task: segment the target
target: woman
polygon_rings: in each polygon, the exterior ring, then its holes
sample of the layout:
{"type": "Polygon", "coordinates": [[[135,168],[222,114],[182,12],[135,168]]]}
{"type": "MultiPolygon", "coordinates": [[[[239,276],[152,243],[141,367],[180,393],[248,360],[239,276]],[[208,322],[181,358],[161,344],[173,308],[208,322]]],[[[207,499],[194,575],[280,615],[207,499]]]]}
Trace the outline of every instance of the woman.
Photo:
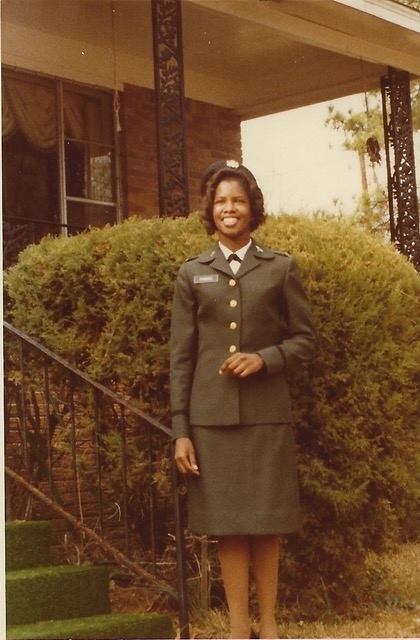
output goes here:
{"type": "Polygon", "coordinates": [[[279,554],[279,535],[300,529],[300,512],[287,373],[311,358],[314,347],[314,336],[309,307],[297,265],[292,257],[260,246],[250,236],[265,219],[263,197],[252,173],[235,161],[222,161],[209,166],[202,179],[203,204],[201,218],[209,234],[217,233],[218,243],[204,253],[183,263],[178,275],[173,302],[171,346],[171,405],[176,464],[180,472],[188,476],[189,528],[193,533],[216,536],[231,625],[231,638],[250,637],[248,606],[249,566],[253,567],[260,612],[260,638],[276,638],[275,608],[276,604],[279,554]]]}

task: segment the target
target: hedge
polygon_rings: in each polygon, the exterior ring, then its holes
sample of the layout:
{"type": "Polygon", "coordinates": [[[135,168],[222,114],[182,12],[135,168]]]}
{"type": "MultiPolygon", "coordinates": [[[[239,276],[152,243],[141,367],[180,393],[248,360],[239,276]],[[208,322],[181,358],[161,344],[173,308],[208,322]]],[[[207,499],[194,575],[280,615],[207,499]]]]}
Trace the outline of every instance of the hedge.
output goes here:
{"type": "Polygon", "coordinates": [[[27,521],[6,521],[4,532],[5,567],[7,571],[14,571],[42,566],[47,566],[51,564],[50,549],[51,528],[49,523],[44,521],[31,522],[27,521]]]}
{"type": "MultiPolygon", "coordinates": [[[[304,526],[301,535],[285,537],[281,574],[284,597],[297,599],[309,612],[326,600],[335,608],[361,596],[371,583],[363,565],[370,551],[380,552],[402,540],[418,535],[420,516],[420,279],[414,268],[396,250],[344,220],[283,216],[269,218],[255,235],[259,242],[292,253],[298,260],[311,302],[317,334],[317,357],[292,380],[304,526]]],[[[39,245],[28,247],[4,278],[10,302],[11,322],[100,381],[131,395],[142,408],[169,425],[168,345],[171,301],[176,274],[181,262],[208,247],[213,240],[204,233],[195,215],[185,219],[130,219],[122,224],[63,239],[45,237],[39,245]]]]}

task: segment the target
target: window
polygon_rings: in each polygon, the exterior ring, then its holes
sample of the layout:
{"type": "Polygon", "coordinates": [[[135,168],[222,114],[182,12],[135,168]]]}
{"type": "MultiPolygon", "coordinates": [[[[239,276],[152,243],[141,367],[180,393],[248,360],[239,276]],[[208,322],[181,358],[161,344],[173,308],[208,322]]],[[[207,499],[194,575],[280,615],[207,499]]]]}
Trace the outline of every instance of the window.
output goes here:
{"type": "Polygon", "coordinates": [[[67,206],[67,220],[70,225],[81,226],[102,226],[116,221],[115,158],[112,131],[112,105],[109,94],[102,95],[78,91],[64,87],[64,140],[65,186],[67,206]]]}
{"type": "Polygon", "coordinates": [[[116,152],[111,93],[51,79],[5,70],[3,74],[2,110],[3,138],[3,215],[5,221],[19,223],[30,229],[28,242],[38,241],[46,233],[61,234],[75,233],[90,226],[99,227],[119,220],[116,173],[116,152]]]}

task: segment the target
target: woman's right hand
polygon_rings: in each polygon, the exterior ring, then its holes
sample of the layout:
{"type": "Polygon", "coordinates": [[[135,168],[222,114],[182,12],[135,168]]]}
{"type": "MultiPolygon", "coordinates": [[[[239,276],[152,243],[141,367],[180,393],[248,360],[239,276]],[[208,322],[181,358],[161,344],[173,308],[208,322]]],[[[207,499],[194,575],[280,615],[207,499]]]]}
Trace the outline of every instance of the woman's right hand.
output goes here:
{"type": "Polygon", "coordinates": [[[195,449],[190,438],[182,437],[175,440],[175,462],[180,473],[198,476],[200,475],[196,461],[195,449]]]}

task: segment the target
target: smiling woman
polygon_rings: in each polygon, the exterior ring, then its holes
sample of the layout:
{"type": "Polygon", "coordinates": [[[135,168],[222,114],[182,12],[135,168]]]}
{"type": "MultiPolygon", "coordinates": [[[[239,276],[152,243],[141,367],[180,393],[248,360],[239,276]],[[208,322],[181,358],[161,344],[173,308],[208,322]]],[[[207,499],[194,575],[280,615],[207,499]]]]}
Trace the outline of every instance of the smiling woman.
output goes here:
{"type": "MultiPolygon", "coordinates": [[[[214,212],[216,189],[222,180],[235,181],[242,190],[241,197],[246,196],[251,208],[250,233],[259,227],[265,221],[265,212],[263,195],[252,173],[244,166],[233,160],[219,161],[209,166],[203,175],[201,183],[201,194],[203,199],[200,217],[207,231],[210,235],[216,232],[217,228],[214,212]]],[[[225,198],[226,194],[219,192],[218,198],[225,198]]]]}
{"type": "Polygon", "coordinates": [[[263,197],[254,177],[247,168],[231,160],[210,165],[202,180],[203,205],[201,217],[209,233],[217,232],[219,242],[203,254],[184,263],[178,274],[172,308],[171,361],[171,391],[172,427],[177,468],[188,478],[189,527],[193,533],[217,536],[223,578],[230,616],[231,638],[250,638],[248,606],[248,565],[253,564],[260,611],[260,638],[278,638],[275,619],[279,554],[279,534],[297,531],[301,526],[296,467],[294,434],[291,425],[290,397],[286,373],[312,357],[314,337],[308,302],[296,263],[288,254],[276,253],[255,243],[250,234],[265,221],[263,197]]]}
{"type": "Polygon", "coordinates": [[[251,207],[250,200],[246,191],[241,182],[235,179],[226,179],[218,184],[215,193],[213,209],[214,222],[217,229],[220,242],[233,251],[241,248],[248,242],[250,237],[251,207]]]}

